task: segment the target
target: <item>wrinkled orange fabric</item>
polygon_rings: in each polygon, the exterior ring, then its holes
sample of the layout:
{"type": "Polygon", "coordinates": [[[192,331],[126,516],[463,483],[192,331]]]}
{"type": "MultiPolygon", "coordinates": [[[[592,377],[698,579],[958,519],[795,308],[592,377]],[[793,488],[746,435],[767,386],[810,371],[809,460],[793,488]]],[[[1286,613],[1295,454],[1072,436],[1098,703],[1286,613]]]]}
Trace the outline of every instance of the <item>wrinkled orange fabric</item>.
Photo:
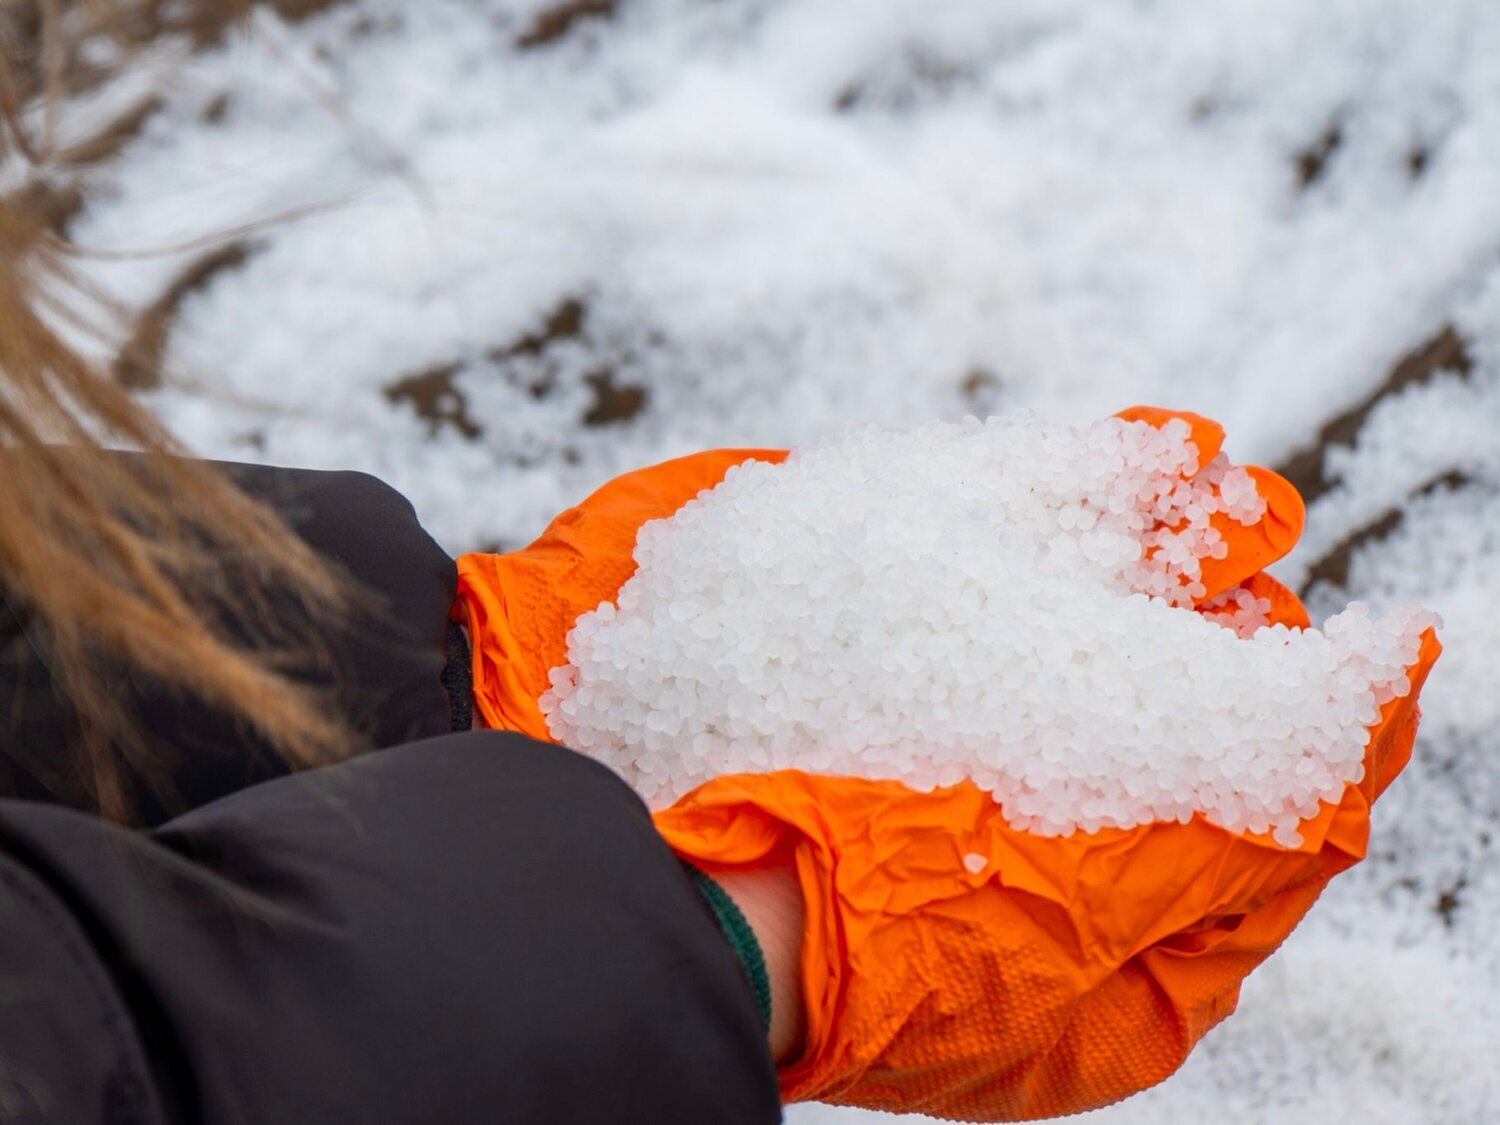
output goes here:
{"type": "MultiPolygon", "coordinates": [[[[711,872],[790,860],[807,901],[801,975],[808,1022],[804,1051],[780,1072],[783,1097],[979,1121],[1025,1120],[1078,1112],[1118,1100],[1168,1077],[1206,1032],[1234,1009],[1242,979],[1286,938],[1332,876],[1365,856],[1371,804],[1409,760],[1418,717],[1417,694],[1441,648],[1429,632],[1411,673],[1412,692],[1385,705],[1367,751],[1365,778],[1302,826],[1303,845],[1285,849],[1266,836],[1230,833],[1201,818],[1047,839],[1009,828],[991,797],[968,782],[924,795],[895,782],[813,776],[796,771],[717,778],[655,815],[658,829],[675,851],[711,872]]],[[[641,523],[670,515],[744,459],[780,460],[782,452],[741,450],[700,454],[625,475],[558,517],[537,542],[517,553],[461,558],[458,617],[469,626],[475,654],[476,705],[488,725],[550,738],[535,699],[548,686],[546,671],[566,661],[566,634],[579,615],[612,598],[635,568],[630,554],[641,523]]],[[[1305,628],[1307,617],[1297,597],[1260,570],[1291,548],[1302,528],[1303,506],[1294,489],[1273,473],[1251,470],[1269,508],[1254,528],[1214,517],[1231,548],[1225,560],[1203,560],[1204,601],[1238,584],[1271,601],[1273,620],[1305,628]]],[[[1159,426],[1175,416],[1188,421],[1205,465],[1222,445],[1223,429],[1197,416],[1136,407],[1121,416],[1159,426]]]]}

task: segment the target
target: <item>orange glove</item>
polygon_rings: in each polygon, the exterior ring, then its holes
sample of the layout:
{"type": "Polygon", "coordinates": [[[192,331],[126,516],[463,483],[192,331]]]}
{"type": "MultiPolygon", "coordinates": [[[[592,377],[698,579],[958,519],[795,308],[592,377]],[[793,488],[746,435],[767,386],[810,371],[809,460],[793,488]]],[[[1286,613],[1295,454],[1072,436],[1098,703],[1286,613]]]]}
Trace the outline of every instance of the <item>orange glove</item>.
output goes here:
{"type": "MultiPolygon", "coordinates": [[[[1385,706],[1368,747],[1364,780],[1302,825],[1302,846],[1287,850],[1265,836],[1229,833],[1201,818],[1046,839],[1008,827],[992,798],[969,782],[923,794],[896,783],[788,772],[715,778],[656,815],[657,827],[676,852],[709,872],[791,860],[808,904],[801,965],[808,1034],[802,1056],[780,1072],[783,1097],[980,1121],[1021,1120],[1077,1112],[1115,1101],[1171,1075],[1205,1032],[1235,1008],[1241,980],[1285,939],[1331,877],[1365,855],[1370,804],[1408,761],[1416,726],[1416,695],[1440,647],[1429,632],[1410,675],[1413,691],[1385,706]]],[[[631,551],[641,523],[670,514],[745,459],[781,460],[777,452],[719,451],[673,461],[618,478],[563,515],[530,547],[510,555],[461,558],[459,614],[474,638],[476,703],[487,724],[549,738],[535,699],[548,688],[547,671],[566,662],[566,634],[579,615],[612,598],[634,570],[631,551]]],[[[1302,529],[1303,507],[1294,490],[1274,474],[1252,469],[1268,511],[1252,528],[1215,516],[1230,549],[1226,559],[1203,559],[1204,601],[1240,584],[1271,601],[1273,621],[1307,626],[1299,600],[1259,569],[1288,551],[1302,529]]],[[[1160,425],[1177,416],[1190,423],[1204,466],[1218,452],[1223,430],[1196,416],[1137,409],[1121,416],[1160,425]]]]}

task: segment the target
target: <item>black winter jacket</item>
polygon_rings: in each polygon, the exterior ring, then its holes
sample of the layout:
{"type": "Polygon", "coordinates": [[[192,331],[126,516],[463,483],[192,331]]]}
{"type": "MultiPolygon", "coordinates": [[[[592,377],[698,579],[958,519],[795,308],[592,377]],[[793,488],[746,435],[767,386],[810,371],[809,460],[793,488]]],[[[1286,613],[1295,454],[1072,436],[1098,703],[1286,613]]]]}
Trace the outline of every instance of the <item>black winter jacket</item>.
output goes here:
{"type": "MultiPolygon", "coordinates": [[[[313,546],[342,564],[385,603],[381,612],[327,636],[327,651],[298,675],[328,686],[372,750],[339,765],[288,776],[237,724],[122,673],[121,695],[157,737],[181,747],[168,794],[138,779],[143,826],[129,829],[101,821],[64,767],[76,727],[19,610],[0,599],[0,1122],[156,1123],[514,1123],[518,1125],[762,1125],[779,1120],[775,1078],[752,995],[727,944],[633,793],[608,770],[574,753],[498,732],[451,732],[456,703],[443,686],[455,566],[422,531],[405,499],[368,476],[235,467],[243,486],[275,503],[313,546]]],[[[317,613],[287,598],[278,613],[317,613]]]]}

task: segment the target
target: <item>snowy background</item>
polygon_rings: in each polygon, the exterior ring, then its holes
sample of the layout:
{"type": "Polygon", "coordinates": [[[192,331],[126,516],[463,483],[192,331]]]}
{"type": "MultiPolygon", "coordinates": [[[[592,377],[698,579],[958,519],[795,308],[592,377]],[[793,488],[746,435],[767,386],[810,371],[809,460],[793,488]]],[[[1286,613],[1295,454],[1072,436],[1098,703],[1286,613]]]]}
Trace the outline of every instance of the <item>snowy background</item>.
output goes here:
{"type": "MultiPolygon", "coordinates": [[[[1312,501],[1303,546],[1278,569],[1321,617],[1356,596],[1380,607],[1414,598],[1447,617],[1416,760],[1378,808],[1371,860],[1337,881],[1281,953],[1248,981],[1238,1015],[1211,1034],[1178,1076],[1089,1123],[1500,1122],[1500,508],[1500,5],[1491,0],[491,0],[282,2],[203,50],[163,37],[143,67],[74,101],[56,123],[63,143],[116,125],[110,160],[69,176],[84,195],[57,220],[90,254],[86,270],[129,314],[108,348],[117,371],[204,455],[375,472],[403,490],[449,550],[517,547],[598,482],[639,464],[713,445],[792,445],[855,420],[899,423],[1024,407],[1079,422],[1140,402],[1197,410],[1225,423],[1234,459],[1282,468],[1312,501]]],[[[807,1106],[788,1112],[793,1125],[874,1125],[876,1115],[807,1106]]]]}

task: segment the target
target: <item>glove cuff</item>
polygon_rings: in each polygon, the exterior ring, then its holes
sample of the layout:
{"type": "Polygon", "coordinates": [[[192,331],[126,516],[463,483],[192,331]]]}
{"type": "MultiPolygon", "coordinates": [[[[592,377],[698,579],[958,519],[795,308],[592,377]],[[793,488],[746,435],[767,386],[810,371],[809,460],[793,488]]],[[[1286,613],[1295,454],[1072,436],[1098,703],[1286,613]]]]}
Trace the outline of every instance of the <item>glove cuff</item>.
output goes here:
{"type": "Polygon", "coordinates": [[[680,860],[682,867],[734,952],[754,995],[763,1027],[769,1032],[772,1013],[772,996],[767,967],[762,950],[751,926],[733,899],[709,876],[685,860],[680,860]]]}

